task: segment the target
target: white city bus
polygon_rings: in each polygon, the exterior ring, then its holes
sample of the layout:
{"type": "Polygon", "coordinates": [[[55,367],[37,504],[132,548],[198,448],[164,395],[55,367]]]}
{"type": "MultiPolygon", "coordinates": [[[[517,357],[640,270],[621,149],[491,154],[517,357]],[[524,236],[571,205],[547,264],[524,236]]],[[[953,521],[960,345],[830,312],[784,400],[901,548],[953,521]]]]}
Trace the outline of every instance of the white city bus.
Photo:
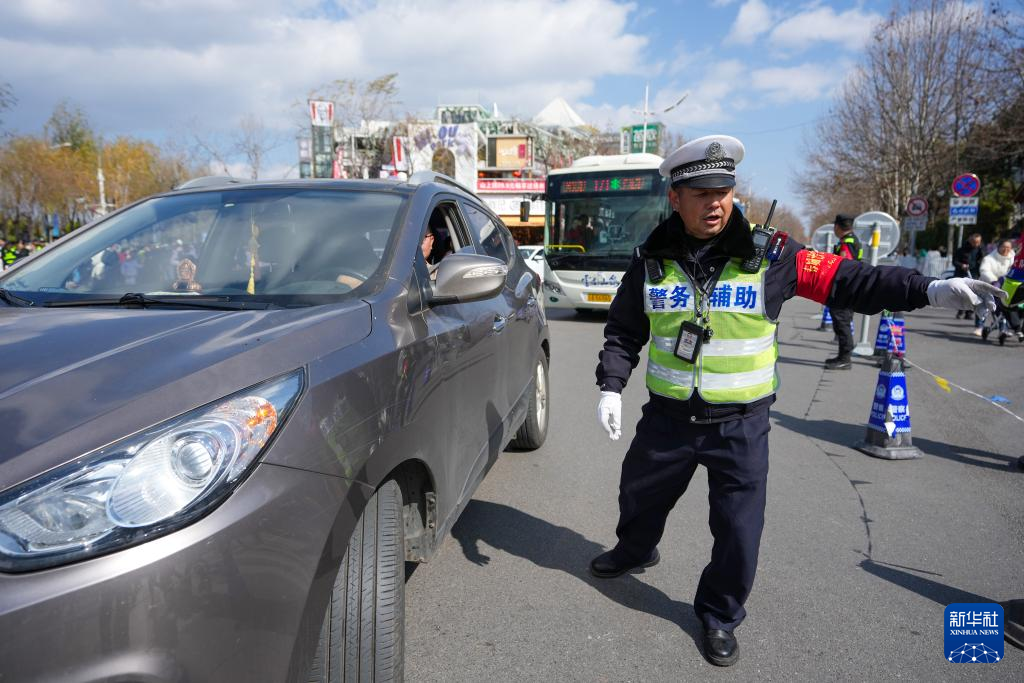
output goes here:
{"type": "Polygon", "coordinates": [[[666,182],[657,171],[663,158],[652,154],[621,155],[584,157],[574,162],[571,167],[550,171],[547,180],[545,226],[545,265],[544,293],[547,307],[582,309],[608,309],[629,262],[634,247],[643,243],[653,228],[668,217],[670,210],[666,194],[666,182]]]}

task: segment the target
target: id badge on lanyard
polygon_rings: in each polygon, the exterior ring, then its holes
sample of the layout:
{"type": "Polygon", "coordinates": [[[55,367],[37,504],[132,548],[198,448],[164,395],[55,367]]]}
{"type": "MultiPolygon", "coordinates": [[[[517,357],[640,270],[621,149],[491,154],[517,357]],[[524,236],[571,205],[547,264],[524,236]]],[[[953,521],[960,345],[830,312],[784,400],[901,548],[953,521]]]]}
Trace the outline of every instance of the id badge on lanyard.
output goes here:
{"type": "Polygon", "coordinates": [[[679,332],[674,349],[674,355],[679,358],[691,364],[695,364],[699,355],[706,332],[705,328],[693,322],[687,321],[681,324],[679,332]]]}

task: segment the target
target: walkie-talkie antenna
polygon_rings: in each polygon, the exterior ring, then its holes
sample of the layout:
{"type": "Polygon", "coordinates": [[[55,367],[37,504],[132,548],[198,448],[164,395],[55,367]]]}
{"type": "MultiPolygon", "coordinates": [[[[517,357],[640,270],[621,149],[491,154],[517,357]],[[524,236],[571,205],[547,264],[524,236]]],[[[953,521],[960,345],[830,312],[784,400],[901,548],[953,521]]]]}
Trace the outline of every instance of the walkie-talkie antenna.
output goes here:
{"type": "Polygon", "coordinates": [[[763,227],[767,229],[770,225],[775,208],[777,203],[777,199],[773,199],[772,203],[765,222],[763,227]]]}

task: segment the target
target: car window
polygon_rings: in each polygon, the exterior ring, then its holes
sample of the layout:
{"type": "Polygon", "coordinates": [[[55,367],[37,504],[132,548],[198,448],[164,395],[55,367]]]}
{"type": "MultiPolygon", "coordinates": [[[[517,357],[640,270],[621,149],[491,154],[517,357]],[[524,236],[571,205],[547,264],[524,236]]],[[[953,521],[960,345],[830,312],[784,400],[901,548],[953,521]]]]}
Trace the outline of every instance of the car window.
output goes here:
{"type": "Polygon", "coordinates": [[[152,198],[88,229],[67,242],[57,245],[5,278],[2,286],[46,299],[114,297],[129,292],[156,294],[202,294],[242,298],[284,298],[309,295],[344,295],[356,289],[367,290],[365,284],[376,276],[407,199],[392,193],[291,188],[254,188],[190,193],[152,198]]]}
{"type": "Polygon", "coordinates": [[[500,259],[507,263],[512,252],[511,247],[513,243],[511,235],[505,226],[481,209],[469,203],[463,203],[463,207],[470,228],[484,254],[500,259]]]}
{"type": "Polygon", "coordinates": [[[426,224],[421,232],[421,254],[425,248],[428,252],[423,254],[427,264],[435,266],[448,254],[453,253],[470,244],[467,238],[454,202],[441,202],[431,210],[426,224]]]}

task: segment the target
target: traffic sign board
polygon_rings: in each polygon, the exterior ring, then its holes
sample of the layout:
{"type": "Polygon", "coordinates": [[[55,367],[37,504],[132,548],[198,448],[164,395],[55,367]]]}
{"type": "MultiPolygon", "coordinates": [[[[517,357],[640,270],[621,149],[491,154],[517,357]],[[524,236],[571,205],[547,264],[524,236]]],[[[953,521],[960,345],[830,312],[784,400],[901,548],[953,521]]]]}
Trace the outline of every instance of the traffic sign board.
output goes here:
{"type": "Polygon", "coordinates": [[[854,221],[854,232],[865,248],[865,254],[867,254],[867,247],[870,243],[873,230],[876,224],[880,230],[880,240],[878,250],[878,257],[883,258],[895,251],[900,239],[900,230],[898,222],[891,215],[880,211],[871,211],[858,215],[854,221]]]}
{"type": "Polygon", "coordinates": [[[966,173],[960,175],[955,178],[952,184],[953,193],[958,197],[974,197],[980,190],[981,182],[977,175],[970,173],[966,173]]]}
{"type": "Polygon", "coordinates": [[[927,226],[928,216],[926,214],[919,216],[908,216],[903,218],[902,225],[903,229],[909,232],[924,231],[927,226]]]}
{"type": "Polygon", "coordinates": [[[950,198],[949,217],[949,223],[952,225],[973,225],[977,223],[978,207],[978,197],[954,197],[950,198]]]}
{"type": "Polygon", "coordinates": [[[908,201],[906,208],[906,213],[910,216],[914,216],[914,217],[926,215],[928,210],[928,202],[926,198],[922,197],[911,197],[908,201]]]}
{"type": "Polygon", "coordinates": [[[811,245],[814,250],[820,252],[831,253],[836,240],[834,233],[834,223],[829,223],[819,226],[812,235],[811,245]]]}

